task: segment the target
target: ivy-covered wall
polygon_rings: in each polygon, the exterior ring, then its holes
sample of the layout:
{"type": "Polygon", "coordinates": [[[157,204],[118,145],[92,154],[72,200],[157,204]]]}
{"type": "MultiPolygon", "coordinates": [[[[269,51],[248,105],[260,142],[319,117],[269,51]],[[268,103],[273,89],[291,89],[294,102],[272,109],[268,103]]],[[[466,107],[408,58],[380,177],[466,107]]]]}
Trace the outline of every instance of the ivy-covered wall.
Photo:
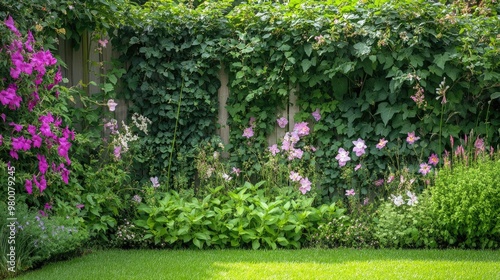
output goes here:
{"type": "Polygon", "coordinates": [[[388,167],[381,151],[374,147],[382,137],[389,141],[388,147],[401,156],[414,154],[404,140],[409,132],[414,132],[421,140],[419,144],[425,157],[433,153],[440,155],[449,149],[449,137],[458,138],[473,131],[494,147],[500,143],[500,46],[498,7],[482,6],[473,9],[424,1],[390,2],[377,6],[352,6],[341,11],[336,6],[319,4],[283,5],[269,2],[232,5],[205,3],[194,10],[171,4],[148,4],[132,12],[130,25],[119,30],[115,45],[124,54],[122,60],[130,64],[125,77],[125,97],[133,103],[134,108],[153,121],[153,131],[145,141],[144,166],[151,176],[166,175],[177,115],[177,104],[181,102],[172,173],[184,172],[185,178],[194,178],[193,155],[198,144],[213,136],[216,128],[218,73],[221,63],[229,74],[230,94],[227,107],[231,132],[229,152],[236,166],[257,156],[252,151],[267,149],[267,135],[274,129],[279,110],[287,106],[290,88],[298,88],[298,105],[302,111],[295,116],[295,122],[308,121],[312,130],[311,141],[318,149],[307,156],[313,157],[322,175],[320,184],[325,196],[331,196],[347,187],[343,181],[335,157],[339,148],[352,149],[354,139],[365,139],[369,154],[379,157],[367,157],[365,164],[374,167],[370,180],[375,181],[388,167]],[[252,141],[242,136],[251,119],[255,126],[252,141]],[[320,121],[313,121],[311,113],[319,108],[322,117],[320,121]]]}

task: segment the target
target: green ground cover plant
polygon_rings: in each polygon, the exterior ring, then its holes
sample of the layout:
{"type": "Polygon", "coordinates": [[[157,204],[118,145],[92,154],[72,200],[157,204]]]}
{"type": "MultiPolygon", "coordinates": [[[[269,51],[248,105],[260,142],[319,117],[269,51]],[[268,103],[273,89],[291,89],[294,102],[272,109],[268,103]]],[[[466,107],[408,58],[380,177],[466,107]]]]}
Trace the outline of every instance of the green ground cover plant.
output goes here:
{"type": "Polygon", "coordinates": [[[40,270],[30,272],[16,279],[179,279],[330,279],[334,278],[349,279],[437,279],[495,279],[500,277],[500,251],[428,250],[364,250],[342,249],[330,250],[302,249],[300,250],[249,251],[243,250],[206,250],[202,251],[182,250],[118,250],[100,251],[62,263],[50,264],[40,270]]]}

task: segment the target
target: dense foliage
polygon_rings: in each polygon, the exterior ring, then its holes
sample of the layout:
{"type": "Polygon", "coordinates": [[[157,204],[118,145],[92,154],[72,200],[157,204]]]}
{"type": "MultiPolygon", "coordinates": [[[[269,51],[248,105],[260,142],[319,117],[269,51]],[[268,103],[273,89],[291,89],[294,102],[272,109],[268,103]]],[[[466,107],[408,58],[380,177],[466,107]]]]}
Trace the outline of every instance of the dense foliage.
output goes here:
{"type": "MultiPolygon", "coordinates": [[[[499,143],[498,82],[498,44],[497,31],[500,26],[492,6],[481,5],[475,8],[424,2],[419,5],[404,2],[382,3],[347,5],[340,10],[337,6],[307,2],[300,4],[284,5],[268,2],[242,4],[230,9],[223,5],[203,4],[192,10],[170,3],[148,4],[132,13],[135,24],[120,29],[117,48],[124,53],[123,60],[131,62],[125,81],[127,88],[125,97],[156,123],[154,131],[147,139],[144,162],[149,176],[167,175],[166,169],[172,166],[173,174],[193,179],[194,167],[187,165],[197,146],[216,129],[215,122],[218,70],[221,61],[228,71],[231,92],[227,107],[230,116],[231,138],[226,148],[233,166],[248,166],[247,174],[259,173],[258,154],[267,148],[267,137],[274,128],[281,108],[288,107],[290,90],[295,88],[301,112],[295,116],[295,122],[307,121],[315,137],[309,142],[319,149],[314,153],[306,153],[307,157],[313,156],[323,175],[317,183],[326,199],[337,197],[351,186],[342,179],[344,173],[333,160],[340,148],[351,149],[356,138],[364,139],[370,147],[363,164],[372,170],[369,182],[387,178],[389,167],[394,172],[400,166],[388,166],[388,155],[374,148],[381,138],[387,140],[392,155],[405,158],[412,173],[418,170],[418,161],[435,153],[440,157],[448,147],[445,140],[450,136],[457,137],[473,130],[494,146],[499,143]],[[419,153],[400,139],[413,132],[422,139],[416,147],[419,153]],[[321,120],[314,122],[310,114],[315,111],[321,113],[321,120]],[[242,136],[251,125],[254,135],[249,139],[242,136]],[[172,164],[170,160],[173,137],[177,132],[172,164]],[[176,115],[176,106],[180,103],[180,112],[176,115]]],[[[370,183],[362,183],[361,189],[364,195],[370,193],[370,183]]]]}

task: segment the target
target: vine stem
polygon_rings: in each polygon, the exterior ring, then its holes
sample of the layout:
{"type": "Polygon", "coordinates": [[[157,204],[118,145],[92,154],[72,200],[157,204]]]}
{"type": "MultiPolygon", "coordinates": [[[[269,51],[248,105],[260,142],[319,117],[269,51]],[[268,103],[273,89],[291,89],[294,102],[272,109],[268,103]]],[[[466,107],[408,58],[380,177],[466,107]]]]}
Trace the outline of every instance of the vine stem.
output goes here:
{"type": "Polygon", "coordinates": [[[180,110],[182,100],[182,96],[184,85],[184,78],[182,74],[181,77],[182,76],[181,88],[180,90],[178,104],[176,116],[176,121],[174,131],[174,135],[171,148],[168,166],[167,177],[167,191],[169,191],[170,181],[170,175],[172,159],[176,139],[178,124],[179,120],[180,110]]]}

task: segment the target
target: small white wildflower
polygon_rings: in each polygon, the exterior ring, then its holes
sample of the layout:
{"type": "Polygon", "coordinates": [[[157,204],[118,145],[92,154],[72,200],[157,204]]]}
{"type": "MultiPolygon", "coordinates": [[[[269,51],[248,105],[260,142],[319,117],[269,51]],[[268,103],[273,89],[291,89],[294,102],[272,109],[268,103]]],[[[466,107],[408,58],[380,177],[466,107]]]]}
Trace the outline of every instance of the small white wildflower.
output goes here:
{"type": "Polygon", "coordinates": [[[400,206],[405,203],[404,202],[404,201],[401,195],[395,196],[396,195],[391,195],[391,197],[393,201],[394,204],[399,207],[400,206]]]}
{"type": "Polygon", "coordinates": [[[407,195],[409,198],[408,202],[406,203],[410,206],[416,206],[414,205],[418,204],[418,199],[416,195],[409,191],[407,191],[407,195]]]}
{"type": "Polygon", "coordinates": [[[231,179],[231,176],[225,173],[222,175],[222,178],[226,180],[227,181],[231,181],[232,177],[231,179]]]}

